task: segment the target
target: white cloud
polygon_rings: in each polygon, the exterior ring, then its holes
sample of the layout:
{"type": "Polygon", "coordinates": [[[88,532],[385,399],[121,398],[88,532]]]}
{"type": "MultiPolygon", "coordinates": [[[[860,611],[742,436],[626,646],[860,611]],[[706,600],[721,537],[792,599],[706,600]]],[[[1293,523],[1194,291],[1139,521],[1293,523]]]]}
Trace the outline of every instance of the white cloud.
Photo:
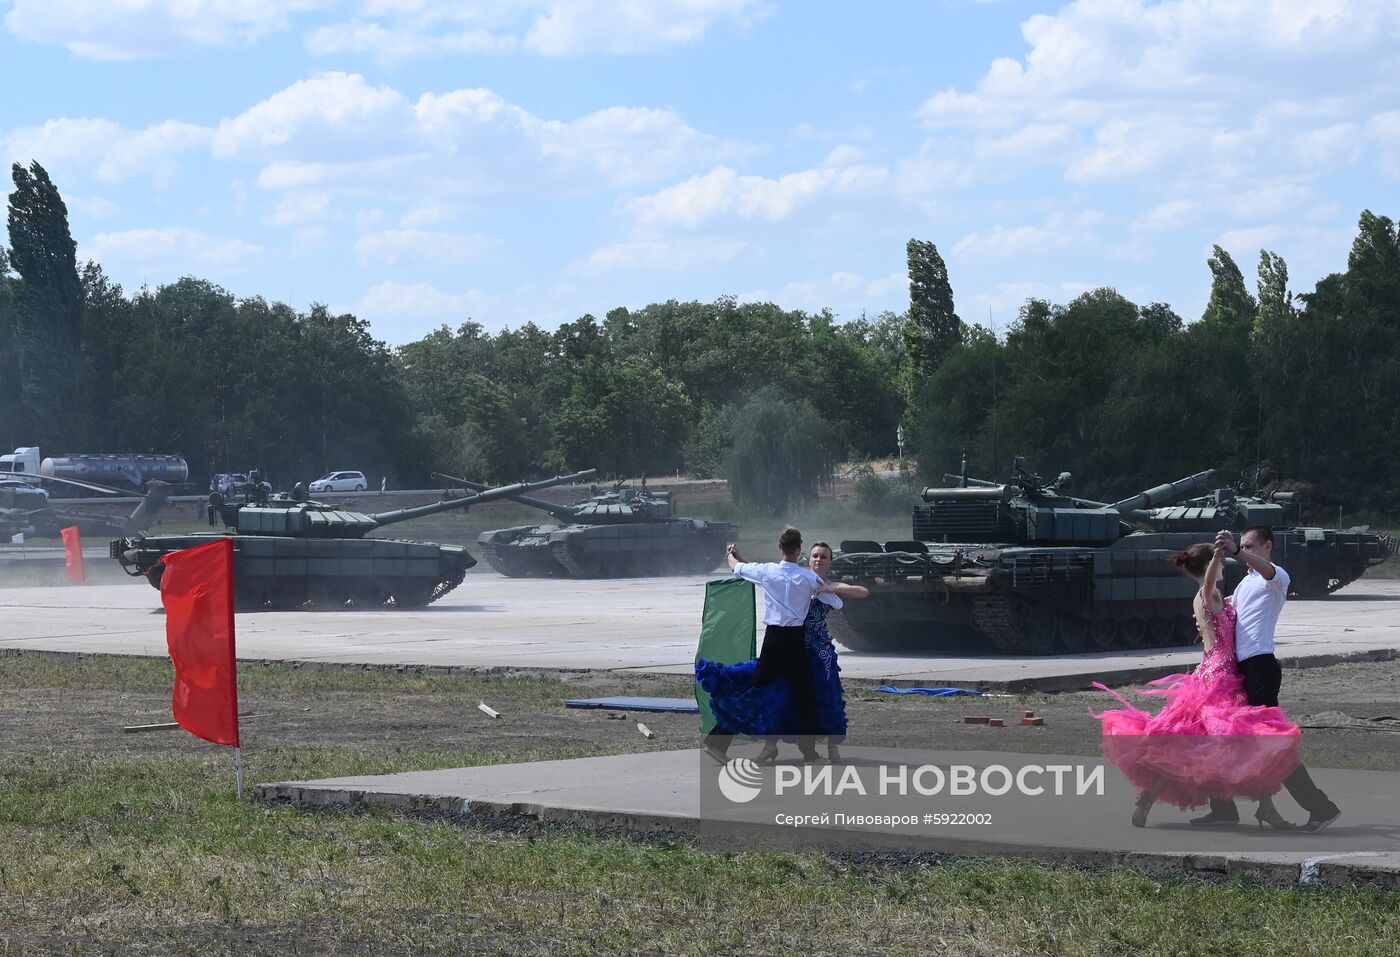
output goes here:
{"type": "Polygon", "coordinates": [[[679,226],[693,229],[714,218],[727,215],[741,219],[774,222],[785,220],[802,207],[825,195],[870,192],[888,179],[888,171],[879,166],[855,164],[844,166],[821,166],[773,178],[740,174],[728,166],[718,166],[706,173],[629,202],[628,207],[641,225],[679,226]]]}
{"type": "Polygon", "coordinates": [[[183,227],[138,229],[99,233],[84,245],[84,255],[107,265],[110,261],[124,266],[150,264],[168,265],[180,274],[198,266],[229,266],[241,264],[259,255],[262,247],[237,239],[223,239],[183,227]]]}
{"type": "Polygon", "coordinates": [[[316,28],[306,38],[307,49],[313,54],[326,55],[345,52],[374,54],[384,59],[399,60],[431,54],[478,54],[507,53],[520,48],[516,37],[495,34],[482,28],[433,34],[356,19],[347,22],[316,28]]]}
{"type": "Polygon", "coordinates": [[[567,56],[594,53],[629,54],[668,48],[698,41],[718,22],[729,22],[745,28],[770,14],[771,6],[763,0],[496,0],[440,0],[434,3],[370,1],[351,20],[314,29],[307,37],[307,48],[316,55],[344,52],[372,53],[389,60],[436,54],[493,54],[525,50],[547,56],[567,56]]]}
{"type": "Polygon", "coordinates": [[[541,118],[485,88],[422,94],[415,102],[389,86],[373,86],[358,74],[324,73],[294,84],[220,124],[212,144],[216,157],[265,161],[257,183],[266,190],[344,189],[415,197],[433,206],[457,196],[537,192],[542,183],[569,190],[611,185],[649,184],[706,162],[751,154],[752,150],[697,131],[671,110],[611,107],[568,120],[541,118]]]}
{"type": "Polygon", "coordinates": [[[967,235],[954,246],[954,252],[969,261],[986,262],[1000,260],[1042,257],[1069,248],[1084,250],[1098,240],[1096,227],[1106,222],[1106,217],[1097,211],[1089,210],[1074,214],[1061,213],[1050,216],[1043,226],[1008,227],[999,224],[989,229],[976,231],[967,235]]]}
{"type": "Polygon", "coordinates": [[[847,271],[836,271],[825,277],[813,280],[788,282],[775,292],[760,289],[747,292],[736,297],[742,302],[773,302],[785,308],[816,312],[829,308],[839,316],[851,318],[862,312],[873,314],[887,309],[898,310],[907,307],[908,273],[898,272],[872,279],[847,271]]]}
{"type": "Polygon", "coordinates": [[[1068,303],[1097,285],[1080,281],[1046,282],[1024,281],[1007,281],[975,292],[958,300],[958,311],[966,321],[986,325],[1003,335],[1016,318],[1021,307],[1030,299],[1040,299],[1056,304],[1068,303]]]}
{"type": "Polygon", "coordinates": [[[732,262],[749,250],[748,244],[740,241],[725,241],[709,239],[687,239],[672,241],[637,241],[606,245],[594,250],[579,268],[582,273],[595,275],[612,272],[637,270],[678,272],[726,264],[732,262]]]}
{"type": "MultiPolygon", "coordinates": [[[[1247,250],[1252,252],[1275,245],[1285,234],[1285,230],[1278,223],[1231,230],[1222,233],[1216,241],[1219,245],[1228,250],[1247,250]]],[[[1207,248],[1206,256],[1211,252],[1207,248]]],[[[1242,267],[1247,269],[1248,265],[1242,267]]]]}
{"type": "Polygon", "coordinates": [[[768,14],[767,5],[757,0],[569,0],[554,0],[529,28],[525,38],[525,47],[543,54],[557,56],[589,52],[636,53],[690,43],[700,38],[716,20],[726,19],[741,23],[751,23],[768,14]]]}
{"type": "Polygon", "coordinates": [[[213,131],[200,126],[169,120],[138,130],[127,129],[110,120],[86,118],[58,118],[36,127],[17,128],[6,135],[0,145],[5,158],[26,164],[35,159],[51,171],[79,169],[91,172],[104,182],[116,182],[143,175],[161,179],[172,175],[176,169],[176,159],[181,153],[204,147],[210,140],[213,131]]]}
{"type": "Polygon", "coordinates": [[[355,244],[355,251],[362,263],[389,266],[453,263],[461,263],[478,257],[485,251],[499,244],[499,238],[481,234],[462,234],[406,228],[388,230],[372,235],[362,236],[355,244]]]}
{"type": "Polygon", "coordinates": [[[996,58],[972,90],[946,89],[929,97],[917,114],[929,128],[938,130],[961,150],[1036,165],[1050,156],[1073,182],[1142,181],[1147,175],[1245,181],[1261,168],[1321,173],[1359,158],[1360,131],[1375,111],[1393,103],[1393,44],[1400,31],[1400,4],[1302,0],[1245,3],[1234,0],[1077,0],[1054,14],[1033,14],[1022,23],[1025,56],[996,58]]]}
{"type": "Polygon", "coordinates": [[[402,214],[400,218],[400,225],[407,228],[417,228],[441,223],[451,219],[453,215],[452,211],[442,206],[429,205],[415,207],[402,214]]]}
{"type": "Polygon", "coordinates": [[[484,312],[492,308],[495,299],[476,289],[461,294],[446,292],[426,283],[406,284],[387,281],[372,285],[352,310],[357,316],[370,322],[376,336],[391,344],[400,344],[418,339],[443,324],[453,328],[470,319],[481,319],[484,312]]]}
{"type": "Polygon", "coordinates": [[[120,206],[116,203],[103,197],[70,195],[64,198],[64,202],[70,212],[96,219],[108,218],[120,213],[120,206]]]}
{"type": "Polygon", "coordinates": [[[212,143],[216,158],[275,156],[300,149],[327,153],[354,144],[362,148],[392,149],[393,137],[402,132],[410,112],[401,93],[386,86],[371,87],[360,74],[324,73],[281,90],[237,116],[220,123],[212,143]]]}
{"type": "Polygon", "coordinates": [[[1366,127],[1366,136],[1377,144],[1382,167],[1391,177],[1400,178],[1400,111],[1389,111],[1372,117],[1366,127]]]}
{"type": "Polygon", "coordinates": [[[77,56],[106,60],[124,60],[182,51],[190,46],[214,46],[249,41],[289,27],[289,14],[322,5],[318,0],[14,0],[4,24],[13,35],[32,42],[62,45],[77,56]]]}
{"type": "Polygon", "coordinates": [[[291,192],[283,196],[269,221],[275,225],[295,225],[316,222],[325,218],[330,213],[330,196],[322,192],[291,192]]]}

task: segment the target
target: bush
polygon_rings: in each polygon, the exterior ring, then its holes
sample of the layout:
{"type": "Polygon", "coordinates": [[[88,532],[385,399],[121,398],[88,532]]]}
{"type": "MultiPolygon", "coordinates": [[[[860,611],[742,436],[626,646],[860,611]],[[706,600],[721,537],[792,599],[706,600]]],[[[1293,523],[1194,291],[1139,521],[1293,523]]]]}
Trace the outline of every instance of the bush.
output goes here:
{"type": "Polygon", "coordinates": [[[853,486],[857,507],[864,512],[877,515],[906,515],[918,500],[919,490],[915,474],[905,469],[898,477],[890,478],[879,476],[869,464],[863,464],[854,471],[855,478],[853,486]]]}

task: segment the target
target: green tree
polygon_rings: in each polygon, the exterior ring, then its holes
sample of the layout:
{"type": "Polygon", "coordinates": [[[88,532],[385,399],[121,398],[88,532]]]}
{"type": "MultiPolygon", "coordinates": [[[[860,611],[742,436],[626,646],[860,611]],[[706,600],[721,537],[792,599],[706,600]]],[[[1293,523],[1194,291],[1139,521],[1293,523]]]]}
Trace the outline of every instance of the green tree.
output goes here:
{"type": "Polygon", "coordinates": [[[596,466],[603,475],[623,477],[672,473],[680,467],[694,409],[677,385],[638,356],[610,365],[594,359],[584,363],[568,397],[562,403],[555,418],[557,454],[563,466],[572,470],[596,466]]]}
{"type": "Polygon", "coordinates": [[[733,498],[778,516],[794,505],[802,505],[815,499],[819,488],[829,483],[831,474],[831,433],[811,405],[790,400],[771,390],[759,394],[735,412],[733,422],[733,446],[727,461],[727,471],[733,498]]]}
{"type": "Polygon", "coordinates": [[[906,350],[908,361],[908,384],[912,392],[923,377],[932,374],[953,349],[961,342],[965,331],[963,323],[956,313],[953,294],[946,266],[935,245],[931,242],[909,239],[906,249],[910,295],[910,306],[906,331],[906,350]]]}
{"type": "Polygon", "coordinates": [[[1218,245],[1214,245],[1212,256],[1207,260],[1212,276],[1210,297],[1202,319],[1228,324],[1251,323],[1257,312],[1257,302],[1247,289],[1240,269],[1228,252],[1218,245]]]}
{"type": "Polygon", "coordinates": [[[77,371],[82,331],[82,292],[76,266],[76,247],[69,230],[66,206],[43,166],[34,161],[27,169],[18,163],[11,165],[15,189],[8,199],[9,262],[21,279],[17,292],[18,310],[14,333],[19,399],[34,441],[63,447],[78,437],[77,371]]]}

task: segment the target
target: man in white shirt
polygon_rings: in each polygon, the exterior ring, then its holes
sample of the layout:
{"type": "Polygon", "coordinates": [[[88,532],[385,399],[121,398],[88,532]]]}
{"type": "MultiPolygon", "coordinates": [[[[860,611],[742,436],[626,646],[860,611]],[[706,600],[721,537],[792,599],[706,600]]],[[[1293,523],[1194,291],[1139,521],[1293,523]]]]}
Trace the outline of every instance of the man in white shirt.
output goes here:
{"type": "MultiPolygon", "coordinates": [[[[798,716],[798,745],[806,762],[820,759],[814,744],[815,731],[820,727],[813,676],[807,656],[803,625],[812,598],[824,589],[825,583],[817,574],[797,564],[801,551],[801,532],[789,526],[781,535],[778,544],[784,560],[774,563],[748,563],[741,560],[733,543],[727,549],[728,564],[735,575],[759,585],[763,591],[765,633],[754,680],[756,686],[768,684],[780,676],[787,678],[792,690],[798,716]]],[[[776,742],[769,742],[759,759],[767,761],[776,757],[776,742]]]]}
{"type": "MultiPolygon", "coordinates": [[[[1278,707],[1278,694],[1281,684],[1281,668],[1275,654],[1275,629],[1286,599],[1290,582],[1288,572],[1271,561],[1274,542],[1272,529],[1267,526],[1252,526],[1244,531],[1237,544],[1231,531],[1223,530],[1216,535],[1216,547],[1227,554],[1233,553],[1249,568],[1248,573],[1233,592],[1232,599],[1236,612],[1236,655],[1249,705],[1278,707]]],[[[1340,817],[1340,810],[1312,780],[1305,767],[1301,763],[1283,783],[1291,795],[1309,814],[1309,821],[1296,829],[1302,832],[1313,833],[1323,830],[1340,817]]],[[[1239,816],[1233,801],[1211,800],[1211,812],[1190,822],[1195,825],[1206,826],[1238,823],[1239,816]]]]}

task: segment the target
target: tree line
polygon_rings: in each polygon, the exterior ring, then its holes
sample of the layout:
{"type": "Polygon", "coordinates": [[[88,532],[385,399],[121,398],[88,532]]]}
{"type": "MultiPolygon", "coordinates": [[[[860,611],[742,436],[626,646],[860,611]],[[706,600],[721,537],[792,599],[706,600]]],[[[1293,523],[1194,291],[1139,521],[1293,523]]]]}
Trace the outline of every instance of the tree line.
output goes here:
{"type": "Polygon", "coordinates": [[[374,338],[364,320],[316,305],[305,311],[259,297],[243,298],[195,277],[127,294],[91,262],[78,264],[62,198],[41,165],[13,166],[7,218],[10,244],[0,257],[0,443],[67,451],[158,451],[184,454],[196,475],[263,466],[281,486],[338,468],[358,468],[398,485],[427,483],[432,470],[497,482],[592,467],[609,476],[685,474],[730,477],[737,496],[776,512],[818,493],[836,460],[893,455],[900,423],[929,483],[967,456],[973,474],[1002,477],[1013,455],[1024,455],[1044,471],[1075,470],[1085,494],[1129,491],[1215,465],[1228,477],[1300,483],[1320,496],[1392,513],[1400,391],[1400,241],[1391,220],[1363,212],[1347,269],[1295,297],[1282,259],[1264,251],[1254,293],[1227,251],[1214,251],[1210,302],[1201,320],[1187,324],[1165,304],[1135,305],[1109,288],[1092,291],[1065,305],[1030,299],[1005,337],[959,319],[946,267],[932,242],[909,241],[909,311],[838,323],[829,311],[810,313],[763,303],[672,301],[582,317],[551,332],[530,324],[493,333],[472,320],[392,350],[374,338]]]}

